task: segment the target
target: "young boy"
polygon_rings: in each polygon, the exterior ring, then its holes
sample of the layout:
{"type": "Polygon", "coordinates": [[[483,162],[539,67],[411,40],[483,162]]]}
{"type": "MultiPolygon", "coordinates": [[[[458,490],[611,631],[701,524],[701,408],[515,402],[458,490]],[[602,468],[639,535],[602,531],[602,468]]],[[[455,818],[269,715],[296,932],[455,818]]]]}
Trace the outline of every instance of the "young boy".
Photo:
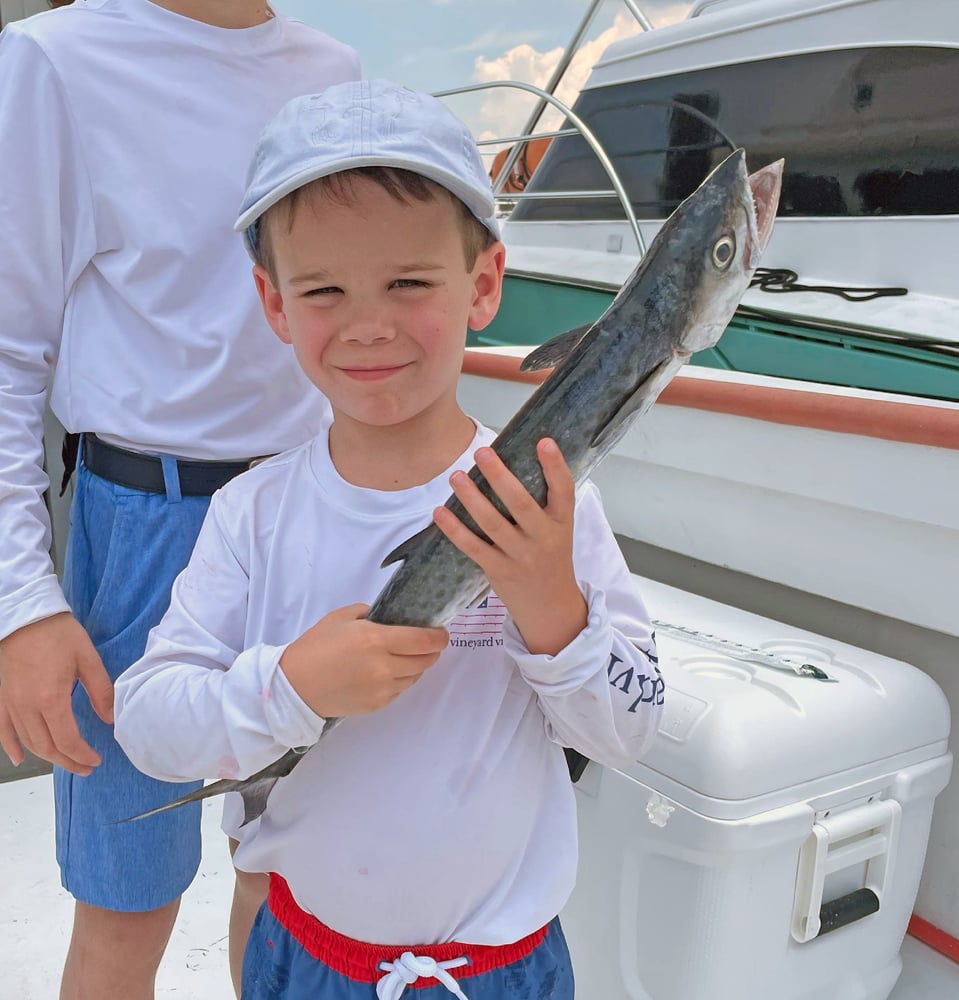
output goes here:
{"type": "Polygon", "coordinates": [[[117,683],[117,737],[137,766],[167,780],[250,775],[295,746],[316,743],[326,717],[347,717],[273,791],[265,815],[239,832],[238,868],[273,873],[244,961],[243,997],[397,998],[413,982],[420,998],[573,997],[572,972],[557,916],[569,896],[576,872],[576,809],[562,746],[571,745],[603,763],[622,767],[639,755],[659,724],[660,706],[639,703],[610,682],[609,666],[657,678],[651,627],[591,483],[577,489],[555,442],[538,444],[549,496],[541,509],[488,447],[495,435],[462,412],[455,398],[467,327],[484,328],[499,305],[504,261],[489,182],[469,132],[439,101],[382,81],[338,85],[289,103],[260,138],[237,228],[244,231],[267,320],[332,406],[333,422],[308,444],[265,461],[216,494],[192,559],[174,587],[172,603],[142,658],[117,683]],[[392,572],[380,560],[432,518],[454,544],[483,567],[495,595],[441,629],[375,625],[363,615],[392,572]],[[516,523],[501,516],[464,475],[475,459],[516,523]],[[452,488],[490,540],[477,537],[441,506],[452,488]]]}

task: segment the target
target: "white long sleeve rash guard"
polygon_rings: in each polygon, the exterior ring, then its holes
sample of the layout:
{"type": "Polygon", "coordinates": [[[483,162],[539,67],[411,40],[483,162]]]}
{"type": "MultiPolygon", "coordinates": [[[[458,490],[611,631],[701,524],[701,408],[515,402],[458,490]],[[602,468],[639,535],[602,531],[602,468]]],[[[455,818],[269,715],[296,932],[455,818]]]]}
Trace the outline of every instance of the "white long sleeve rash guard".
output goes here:
{"type": "Polygon", "coordinates": [[[42,495],[48,484],[43,467],[42,418],[49,380],[51,408],[68,431],[93,432],[122,447],[198,459],[229,460],[276,453],[311,438],[328,418],[329,406],[298,368],[291,350],[279,344],[263,317],[242,240],[233,229],[257,135],[288,99],[361,75],[356,52],[314,28],[280,15],[248,29],[221,28],[176,13],[145,0],[86,0],[9,24],[0,35],[0,562],[0,638],[30,623],[68,609],[50,559],[50,525],[42,495]]]}
{"type": "MultiPolygon", "coordinates": [[[[420,680],[380,712],[346,718],[273,789],[266,814],[245,828],[235,860],[240,869],[284,875],[299,905],[342,934],[374,943],[431,943],[455,940],[484,944],[512,943],[543,925],[561,910],[574,884],[577,860],[575,803],[562,746],[570,746],[609,766],[625,766],[639,756],[659,723],[663,694],[649,618],[608,524],[596,488],[587,482],[577,493],[573,565],[588,603],[588,625],[556,656],[530,654],[495,595],[451,622],[449,646],[420,680]]],[[[456,464],[426,485],[392,493],[358,488],[340,478],[331,462],[325,434],[246,473],[216,493],[192,559],[174,586],[170,610],[151,634],[144,657],[121,676],[116,689],[116,736],[134,763],[146,773],[167,780],[248,776],[294,747],[316,742],[324,722],[300,700],[277,664],[286,646],[331,610],[355,602],[371,603],[394,569],[379,567],[384,555],[430,521],[432,509],[447,499],[452,468],[469,469],[475,449],[494,437],[482,428],[456,464]]]]}

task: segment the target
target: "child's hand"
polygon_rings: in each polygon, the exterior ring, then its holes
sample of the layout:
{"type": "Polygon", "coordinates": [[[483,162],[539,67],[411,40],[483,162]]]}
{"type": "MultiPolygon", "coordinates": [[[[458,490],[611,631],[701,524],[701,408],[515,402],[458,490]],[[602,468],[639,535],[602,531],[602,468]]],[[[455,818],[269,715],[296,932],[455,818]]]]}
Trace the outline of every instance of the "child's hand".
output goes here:
{"type": "Polygon", "coordinates": [[[452,474],[453,492],[492,543],[477,536],[445,506],[434,510],[434,521],[450,541],[482,568],[496,594],[506,605],[530,652],[555,655],[586,627],[587,605],[575,579],[572,559],[575,482],[555,441],[544,437],[536,448],[548,488],[546,505],[543,509],[489,447],[480,448],[475,456],[477,466],[516,523],[503,516],[463,471],[452,474]]]}
{"type": "Polygon", "coordinates": [[[365,620],[369,605],[355,604],[330,612],[287,647],[280,660],[280,667],[298,694],[317,715],[328,718],[368,713],[384,707],[415,682],[437,659],[449,642],[446,629],[382,625],[365,620]]]}

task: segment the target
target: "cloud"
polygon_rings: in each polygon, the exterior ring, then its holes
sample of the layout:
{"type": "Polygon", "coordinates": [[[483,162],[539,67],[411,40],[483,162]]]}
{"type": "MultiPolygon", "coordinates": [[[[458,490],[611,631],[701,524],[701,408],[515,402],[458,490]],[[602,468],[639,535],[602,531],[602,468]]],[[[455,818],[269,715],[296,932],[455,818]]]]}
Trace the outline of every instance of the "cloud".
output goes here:
{"type": "MultiPolygon", "coordinates": [[[[561,46],[542,53],[526,42],[510,48],[496,58],[476,57],[473,78],[477,82],[516,80],[544,88],[563,53],[561,46]]],[[[496,88],[487,92],[472,122],[477,138],[484,139],[518,134],[525,124],[535,105],[536,96],[511,88],[496,88]]],[[[625,10],[616,15],[612,25],[597,36],[584,42],[574,57],[554,96],[571,106],[596,62],[608,46],[614,42],[639,33],[641,29],[635,19],[625,10]]],[[[690,3],[675,3],[657,10],[654,24],[658,26],[684,19],[690,3]]],[[[558,127],[562,118],[558,111],[547,109],[538,126],[541,130],[558,127]]]]}

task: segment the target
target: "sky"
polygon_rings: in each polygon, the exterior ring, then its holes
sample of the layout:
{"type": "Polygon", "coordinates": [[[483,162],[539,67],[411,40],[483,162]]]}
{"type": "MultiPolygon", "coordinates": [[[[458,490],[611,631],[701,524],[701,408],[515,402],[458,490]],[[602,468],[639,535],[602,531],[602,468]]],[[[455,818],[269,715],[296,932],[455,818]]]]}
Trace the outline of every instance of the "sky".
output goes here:
{"type": "MultiPolygon", "coordinates": [[[[316,26],[358,49],[365,77],[382,77],[428,92],[493,80],[514,79],[544,87],[563,50],[580,25],[589,7],[588,0],[339,0],[270,0],[275,9],[316,26]]],[[[536,98],[501,88],[480,96],[450,99],[450,105],[479,139],[518,133],[524,124],[536,98]]],[[[590,66],[609,43],[641,29],[621,0],[605,0],[558,97],[571,102],[590,66]]],[[[690,5],[689,0],[638,0],[638,5],[655,27],[684,17],[690,5]]]]}

